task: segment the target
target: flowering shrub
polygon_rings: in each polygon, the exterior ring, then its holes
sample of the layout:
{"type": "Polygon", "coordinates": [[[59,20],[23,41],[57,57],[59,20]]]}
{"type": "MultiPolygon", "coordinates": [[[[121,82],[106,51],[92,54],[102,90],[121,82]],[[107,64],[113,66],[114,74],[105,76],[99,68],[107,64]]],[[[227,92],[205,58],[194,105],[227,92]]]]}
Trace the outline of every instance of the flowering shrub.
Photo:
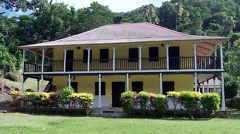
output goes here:
{"type": "Polygon", "coordinates": [[[181,105],[185,107],[188,112],[190,120],[192,118],[193,114],[197,109],[198,111],[201,104],[201,100],[202,94],[198,92],[190,91],[181,91],[180,94],[179,100],[181,105]]]}
{"type": "Polygon", "coordinates": [[[180,92],[170,91],[168,92],[167,93],[167,97],[170,98],[174,106],[174,119],[176,114],[176,109],[177,105],[179,102],[180,92]]]}
{"type": "Polygon", "coordinates": [[[93,95],[89,93],[81,93],[74,96],[79,96],[79,104],[82,105],[82,106],[86,112],[87,116],[89,115],[92,109],[93,99],[93,95]]]}
{"type": "Polygon", "coordinates": [[[76,93],[72,93],[70,96],[70,98],[72,105],[78,102],[80,97],[80,94],[76,93]]]}
{"type": "Polygon", "coordinates": [[[20,105],[20,101],[23,100],[22,96],[23,92],[19,91],[13,91],[12,93],[11,91],[12,102],[16,107],[17,109],[20,105]]]}
{"type": "Polygon", "coordinates": [[[213,114],[214,116],[214,114],[219,108],[220,102],[220,98],[218,94],[216,93],[207,93],[202,96],[202,101],[201,99],[202,103],[203,109],[207,111],[210,117],[211,119],[213,114]]]}
{"type": "Polygon", "coordinates": [[[165,113],[167,108],[168,108],[167,101],[167,97],[165,95],[157,94],[157,96],[156,94],[154,98],[153,98],[151,103],[155,110],[160,112],[161,113],[165,113]]]}
{"type": "Polygon", "coordinates": [[[42,93],[41,98],[41,105],[45,107],[46,108],[50,103],[50,93],[42,93]]]}
{"type": "Polygon", "coordinates": [[[53,105],[51,106],[56,106],[58,109],[58,103],[60,98],[62,94],[62,92],[60,91],[56,92],[51,92],[49,97],[50,99],[50,103],[53,105]]]}
{"type": "Polygon", "coordinates": [[[41,102],[42,94],[41,92],[33,92],[32,95],[32,100],[31,100],[33,105],[36,107],[40,107],[41,106],[41,102]]]}
{"type": "Polygon", "coordinates": [[[135,106],[137,99],[136,101],[136,96],[137,96],[139,95],[134,92],[130,91],[129,92],[125,92],[121,94],[120,100],[122,103],[123,110],[128,113],[130,113],[133,109],[134,105],[135,106]]]}
{"type": "Polygon", "coordinates": [[[70,105],[71,100],[70,97],[71,94],[75,92],[74,91],[72,87],[69,88],[67,87],[63,89],[61,97],[59,98],[59,102],[62,106],[69,105],[70,105]]]}
{"type": "Polygon", "coordinates": [[[145,91],[141,91],[140,93],[139,91],[139,98],[138,96],[139,100],[140,106],[143,112],[143,115],[145,115],[145,111],[147,106],[148,101],[149,103],[150,97],[149,93],[145,91]]]}

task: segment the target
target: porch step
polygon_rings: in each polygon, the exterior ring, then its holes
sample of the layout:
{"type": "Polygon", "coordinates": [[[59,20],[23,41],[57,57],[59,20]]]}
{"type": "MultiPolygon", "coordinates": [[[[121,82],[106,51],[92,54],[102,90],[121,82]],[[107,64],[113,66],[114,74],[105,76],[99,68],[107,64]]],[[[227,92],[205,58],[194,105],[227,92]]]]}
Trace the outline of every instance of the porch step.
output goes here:
{"type": "Polygon", "coordinates": [[[91,116],[96,117],[110,117],[108,118],[117,117],[126,117],[127,115],[123,110],[122,108],[94,108],[92,111],[91,116]]]}

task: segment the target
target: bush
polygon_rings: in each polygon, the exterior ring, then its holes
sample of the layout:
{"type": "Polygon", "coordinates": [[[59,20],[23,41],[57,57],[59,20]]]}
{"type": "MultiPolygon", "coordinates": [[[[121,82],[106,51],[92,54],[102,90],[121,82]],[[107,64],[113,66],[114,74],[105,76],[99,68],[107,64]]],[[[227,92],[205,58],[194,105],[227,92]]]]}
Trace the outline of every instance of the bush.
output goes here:
{"type": "Polygon", "coordinates": [[[145,115],[145,111],[147,106],[148,101],[149,103],[150,97],[149,93],[145,91],[141,91],[140,93],[139,91],[139,97],[138,97],[141,109],[143,111],[143,115],[145,115]]]}
{"type": "Polygon", "coordinates": [[[50,98],[49,96],[50,100],[50,103],[52,103],[52,106],[56,106],[58,109],[58,104],[59,100],[62,95],[62,92],[60,91],[56,92],[51,92],[50,94],[50,98]]]}
{"type": "Polygon", "coordinates": [[[50,101],[50,93],[45,93],[43,92],[41,96],[41,104],[45,109],[48,105],[49,107],[50,101]]]}
{"type": "Polygon", "coordinates": [[[218,94],[216,93],[207,93],[202,96],[202,100],[200,101],[202,101],[202,105],[204,110],[207,110],[208,113],[209,115],[211,119],[213,114],[214,116],[214,114],[219,108],[220,102],[220,98],[218,94]]]}
{"type": "Polygon", "coordinates": [[[191,119],[193,115],[193,113],[197,111],[198,110],[199,110],[201,104],[201,100],[202,94],[198,92],[188,91],[181,91],[180,94],[179,101],[181,105],[185,107],[189,115],[190,120],[191,119]]]}
{"type": "Polygon", "coordinates": [[[16,107],[16,108],[20,107],[20,101],[23,100],[22,94],[24,93],[20,91],[14,91],[12,92],[11,93],[12,102],[16,107]]]}
{"type": "Polygon", "coordinates": [[[82,105],[82,106],[86,112],[87,117],[90,113],[92,109],[93,99],[93,95],[89,93],[80,93],[79,96],[79,100],[80,98],[79,104],[82,105]]]}
{"type": "Polygon", "coordinates": [[[159,111],[161,113],[165,113],[167,108],[168,108],[167,101],[167,97],[164,95],[159,94],[155,95],[154,99],[153,97],[151,104],[152,102],[152,105],[156,111],[159,111]]]}
{"type": "Polygon", "coordinates": [[[70,105],[71,100],[70,97],[71,94],[75,92],[74,91],[72,87],[69,88],[67,87],[63,89],[61,97],[59,98],[59,102],[62,106],[69,105],[70,105]]]}
{"type": "Polygon", "coordinates": [[[32,95],[32,101],[31,99],[33,106],[34,104],[35,108],[40,107],[41,106],[41,102],[42,94],[41,92],[33,92],[32,95]]]}
{"type": "Polygon", "coordinates": [[[131,112],[133,109],[136,103],[136,99],[135,92],[129,91],[130,92],[125,92],[121,94],[120,100],[122,103],[123,110],[128,113],[132,113],[131,112]]]}
{"type": "Polygon", "coordinates": [[[18,76],[16,71],[12,72],[7,72],[4,76],[5,78],[13,81],[17,81],[18,80],[18,76]]]}
{"type": "Polygon", "coordinates": [[[176,115],[176,109],[177,105],[179,102],[180,92],[170,91],[168,92],[167,93],[167,97],[170,98],[174,106],[174,119],[176,115]]]}

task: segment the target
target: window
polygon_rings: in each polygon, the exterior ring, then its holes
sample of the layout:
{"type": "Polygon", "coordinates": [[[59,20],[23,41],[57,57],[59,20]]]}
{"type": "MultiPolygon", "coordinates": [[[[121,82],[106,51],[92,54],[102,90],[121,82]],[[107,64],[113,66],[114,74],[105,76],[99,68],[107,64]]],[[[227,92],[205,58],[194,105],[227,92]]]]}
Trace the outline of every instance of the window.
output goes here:
{"type": "MultiPolygon", "coordinates": [[[[84,50],[83,53],[83,63],[87,63],[88,61],[88,50],[84,50]]],[[[90,50],[90,62],[91,64],[92,54],[92,50],[90,50]]]]}
{"type": "Polygon", "coordinates": [[[132,91],[135,92],[136,91],[138,93],[142,91],[143,91],[143,82],[142,81],[140,82],[132,82],[132,91]]]}
{"type": "Polygon", "coordinates": [[[163,87],[163,89],[162,93],[165,95],[167,95],[167,92],[172,91],[174,91],[174,81],[166,81],[162,83],[163,87]]]}
{"type": "Polygon", "coordinates": [[[129,48],[129,62],[137,62],[138,60],[138,48],[129,48]]]}
{"type": "MultiPolygon", "coordinates": [[[[95,82],[95,95],[99,95],[99,82],[95,82]]],[[[101,82],[101,95],[105,95],[105,82],[101,82]]]]}
{"type": "Polygon", "coordinates": [[[100,49],[100,63],[103,63],[108,62],[109,56],[109,50],[107,49],[100,49]]]}
{"type": "Polygon", "coordinates": [[[159,60],[158,57],[158,47],[149,47],[149,61],[158,61],[159,60]]]}

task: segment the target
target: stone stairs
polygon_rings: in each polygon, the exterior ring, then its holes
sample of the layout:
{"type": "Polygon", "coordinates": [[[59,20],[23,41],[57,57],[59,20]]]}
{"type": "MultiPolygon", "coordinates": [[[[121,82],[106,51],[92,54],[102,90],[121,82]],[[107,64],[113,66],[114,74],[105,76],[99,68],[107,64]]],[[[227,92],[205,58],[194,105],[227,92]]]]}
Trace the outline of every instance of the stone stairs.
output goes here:
{"type": "Polygon", "coordinates": [[[102,117],[113,118],[117,118],[126,117],[127,115],[123,110],[122,108],[93,108],[92,113],[91,112],[90,116],[95,117],[102,117]]]}

